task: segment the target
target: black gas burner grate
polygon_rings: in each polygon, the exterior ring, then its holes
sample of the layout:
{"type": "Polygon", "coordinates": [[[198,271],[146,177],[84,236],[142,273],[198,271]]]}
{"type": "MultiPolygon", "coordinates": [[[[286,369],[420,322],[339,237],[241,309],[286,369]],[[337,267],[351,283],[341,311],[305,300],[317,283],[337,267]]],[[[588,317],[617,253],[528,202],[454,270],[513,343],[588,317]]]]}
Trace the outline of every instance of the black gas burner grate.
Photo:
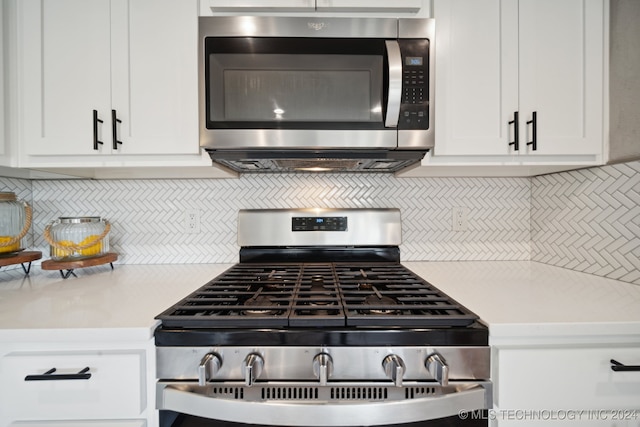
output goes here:
{"type": "Polygon", "coordinates": [[[276,327],[342,327],[346,326],[365,327],[415,327],[468,326],[478,317],[399,263],[296,263],[275,265],[247,264],[239,263],[158,316],[164,326],[201,328],[276,327]]]}

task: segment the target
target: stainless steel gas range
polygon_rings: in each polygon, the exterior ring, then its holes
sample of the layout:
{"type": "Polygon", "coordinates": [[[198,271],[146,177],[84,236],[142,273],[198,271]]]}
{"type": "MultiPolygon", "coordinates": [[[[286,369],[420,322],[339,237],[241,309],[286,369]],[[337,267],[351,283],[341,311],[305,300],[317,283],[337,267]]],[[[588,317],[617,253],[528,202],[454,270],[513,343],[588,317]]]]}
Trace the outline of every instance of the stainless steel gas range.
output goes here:
{"type": "Polygon", "coordinates": [[[488,425],[482,412],[492,407],[488,330],[475,314],[400,264],[401,222],[399,209],[289,209],[285,210],[242,210],[237,218],[241,261],[156,317],[162,321],[155,333],[157,353],[157,401],[161,427],[252,425],[291,426],[355,426],[396,425],[453,426],[488,425]]]}

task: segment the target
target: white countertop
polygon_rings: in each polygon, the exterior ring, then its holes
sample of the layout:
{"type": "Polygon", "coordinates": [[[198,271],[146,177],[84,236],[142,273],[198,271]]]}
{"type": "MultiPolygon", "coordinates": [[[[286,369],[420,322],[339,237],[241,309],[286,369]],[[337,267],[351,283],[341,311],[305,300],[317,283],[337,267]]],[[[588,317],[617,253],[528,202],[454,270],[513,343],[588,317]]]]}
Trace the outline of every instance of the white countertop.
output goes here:
{"type": "Polygon", "coordinates": [[[518,261],[475,261],[471,262],[405,262],[404,265],[476,313],[490,327],[491,343],[496,344],[506,340],[512,343],[519,340],[523,343],[541,343],[547,339],[559,339],[563,342],[579,344],[582,337],[588,337],[589,343],[596,339],[605,342],[623,342],[640,343],[640,286],[534,262],[518,261]]]}
{"type": "Polygon", "coordinates": [[[51,341],[62,340],[149,340],[158,322],[153,318],[228,268],[230,264],[158,265],[114,265],[114,269],[104,266],[75,270],[78,277],[62,278],[58,271],[45,271],[34,265],[30,276],[24,276],[21,269],[8,272],[0,271],[0,341],[28,341],[34,339],[51,341]]]}
{"type": "MultiPolygon", "coordinates": [[[[493,343],[500,343],[500,339],[535,340],[541,337],[557,337],[566,342],[579,342],[581,336],[600,336],[604,343],[608,340],[640,342],[640,286],[532,262],[520,261],[483,261],[479,262],[402,262],[409,268],[474,312],[489,326],[493,343]]],[[[229,264],[149,265],[115,265],[114,271],[105,266],[76,270],[78,277],[63,279],[57,271],[43,271],[36,265],[29,276],[24,276],[21,270],[0,270],[0,341],[69,340],[149,340],[157,323],[154,317],[228,268],[229,264]]]]}

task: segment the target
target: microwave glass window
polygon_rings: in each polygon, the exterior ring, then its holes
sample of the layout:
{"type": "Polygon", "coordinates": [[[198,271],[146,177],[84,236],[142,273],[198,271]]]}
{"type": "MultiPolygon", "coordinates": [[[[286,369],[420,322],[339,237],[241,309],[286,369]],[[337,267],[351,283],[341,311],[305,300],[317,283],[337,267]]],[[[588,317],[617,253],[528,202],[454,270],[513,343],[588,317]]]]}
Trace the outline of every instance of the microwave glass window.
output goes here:
{"type": "Polygon", "coordinates": [[[328,70],[320,71],[298,70],[225,70],[223,80],[224,100],[223,121],[268,121],[275,120],[298,121],[372,121],[370,93],[370,72],[366,70],[328,70]]]}
{"type": "Polygon", "coordinates": [[[350,123],[360,123],[364,126],[379,126],[383,116],[384,59],[382,55],[289,54],[250,54],[210,53],[207,80],[207,116],[210,123],[243,123],[247,126],[270,124],[275,127],[316,122],[321,129],[323,124],[350,123]]]}

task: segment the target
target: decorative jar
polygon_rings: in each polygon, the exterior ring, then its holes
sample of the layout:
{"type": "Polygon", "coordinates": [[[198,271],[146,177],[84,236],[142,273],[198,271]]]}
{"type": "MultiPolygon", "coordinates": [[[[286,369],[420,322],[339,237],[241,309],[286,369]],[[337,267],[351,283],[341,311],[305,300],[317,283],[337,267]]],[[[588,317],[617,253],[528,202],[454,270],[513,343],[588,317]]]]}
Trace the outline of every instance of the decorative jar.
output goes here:
{"type": "Polygon", "coordinates": [[[43,235],[50,245],[50,255],[53,260],[57,261],[76,260],[94,257],[102,255],[109,251],[109,241],[108,234],[110,230],[110,225],[108,221],[100,217],[61,217],[50,222],[46,227],[43,235]]]}
{"type": "Polygon", "coordinates": [[[11,192],[0,192],[0,255],[5,255],[17,252],[22,249],[22,239],[27,233],[31,225],[32,215],[32,211],[28,203],[17,200],[15,193],[11,192]]]}

